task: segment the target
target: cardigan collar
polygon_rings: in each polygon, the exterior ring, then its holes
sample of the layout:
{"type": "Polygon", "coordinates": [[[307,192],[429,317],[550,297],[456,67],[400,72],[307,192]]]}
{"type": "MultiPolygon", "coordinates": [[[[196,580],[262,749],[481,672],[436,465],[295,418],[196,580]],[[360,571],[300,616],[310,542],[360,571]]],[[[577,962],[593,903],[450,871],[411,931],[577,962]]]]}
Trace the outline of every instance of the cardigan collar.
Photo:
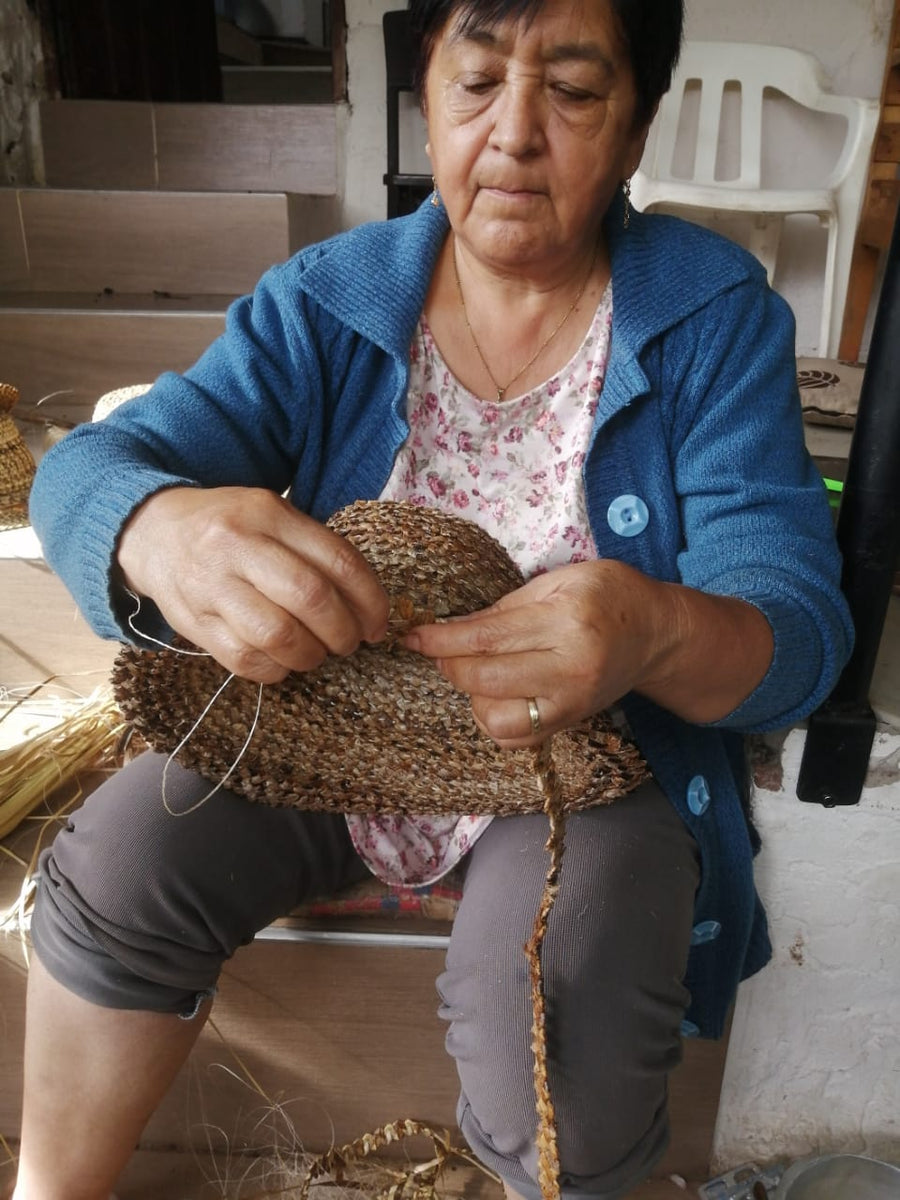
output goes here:
{"type": "Polygon", "coordinates": [[[332,315],[399,360],[406,363],[413,334],[424,305],[437,258],[449,228],[446,211],[427,200],[412,214],[388,221],[369,223],[355,228],[299,255],[302,272],[298,282],[301,289],[332,315]]]}
{"type": "MultiPolygon", "coordinates": [[[[425,301],[435,263],[449,227],[445,209],[426,200],[412,215],[363,225],[298,254],[298,286],[327,311],[403,363],[407,362],[410,343],[425,301]]],[[[761,268],[747,252],[702,228],[676,218],[632,212],[628,228],[624,228],[622,198],[617,193],[604,222],[610,253],[613,289],[613,361],[631,359],[635,370],[644,346],[761,268]],[[714,239],[717,253],[709,253],[714,239]]]]}

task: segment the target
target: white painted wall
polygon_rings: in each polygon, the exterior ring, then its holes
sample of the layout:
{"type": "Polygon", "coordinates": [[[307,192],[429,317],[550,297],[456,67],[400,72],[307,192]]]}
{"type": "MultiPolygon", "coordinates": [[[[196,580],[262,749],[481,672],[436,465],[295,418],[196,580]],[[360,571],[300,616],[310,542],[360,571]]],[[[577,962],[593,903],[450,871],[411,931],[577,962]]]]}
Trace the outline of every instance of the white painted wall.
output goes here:
{"type": "MultiPolygon", "coordinates": [[[[364,221],[383,219],[386,215],[386,189],[382,181],[386,166],[386,124],[385,79],[382,19],[384,12],[404,7],[404,0],[346,0],[348,84],[348,99],[342,127],[344,168],[342,222],[345,229],[364,221]]],[[[407,96],[401,106],[401,171],[430,174],[430,166],[424,149],[426,138],[424,122],[412,98],[407,96]]]]}
{"type": "Polygon", "coordinates": [[[386,190],[382,181],[386,163],[386,121],[384,52],[381,20],[384,12],[404,5],[397,0],[345,0],[347,27],[347,76],[348,98],[339,127],[339,170],[343,168],[344,178],[339,183],[342,205],[341,220],[344,228],[386,217],[386,190]]]}
{"type": "Polygon", "coordinates": [[[757,865],[758,885],[769,913],[775,953],[769,967],[741,987],[733,1023],[714,1147],[714,1169],[723,1170],[749,1160],[764,1163],[838,1151],[865,1154],[900,1164],[900,770],[900,731],[884,727],[877,736],[867,784],[859,807],[827,809],[802,803],[794,795],[804,738],[801,730],[791,732],[784,750],[784,786],[778,791],[757,790],[754,814],[765,844],[757,865]]]}
{"type": "Polygon", "coordinates": [[[38,105],[45,92],[44,63],[38,20],[23,0],[0,0],[0,186],[21,186],[44,181],[40,136],[38,105]]]}
{"type": "Polygon", "coordinates": [[[800,728],[789,732],[781,760],[783,780],[755,790],[754,813],[764,844],[757,862],[757,883],[769,915],[775,956],[767,967],[738,990],[714,1146],[714,1166],[718,1171],[745,1161],[764,1163],[832,1152],[862,1153],[900,1164],[900,735],[900,597],[891,598],[869,698],[880,722],[860,806],[828,810],[798,801],[795,793],[805,735],[800,728]]]}
{"type": "MultiPolygon", "coordinates": [[[[792,46],[813,53],[823,63],[833,90],[872,99],[880,96],[893,0],[712,0],[687,0],[687,36],[697,40],[736,40],[792,46]]],[[[402,0],[347,0],[349,96],[344,125],[344,193],[342,221],[345,226],[384,217],[385,109],[381,15],[388,9],[402,7],[402,0]]],[[[810,354],[818,335],[824,238],[818,229],[798,226],[787,231],[776,284],[794,311],[798,323],[797,354],[810,354]]],[[[809,181],[822,178],[835,159],[838,131],[826,131],[821,153],[814,150],[817,139],[809,137],[804,127],[794,125],[770,159],[770,173],[777,180],[800,166],[809,181]]],[[[417,172],[428,172],[424,126],[411,101],[404,114],[401,168],[417,172]]]]}

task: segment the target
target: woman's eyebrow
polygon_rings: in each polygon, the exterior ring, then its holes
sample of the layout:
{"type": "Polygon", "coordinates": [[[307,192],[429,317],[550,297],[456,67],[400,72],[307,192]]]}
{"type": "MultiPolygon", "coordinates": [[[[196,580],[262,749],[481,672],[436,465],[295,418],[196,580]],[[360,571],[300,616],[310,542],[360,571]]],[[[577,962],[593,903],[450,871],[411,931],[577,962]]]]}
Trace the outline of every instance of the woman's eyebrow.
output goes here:
{"type": "Polygon", "coordinates": [[[574,60],[587,62],[600,66],[605,72],[612,74],[615,69],[613,61],[605,50],[595,42],[578,42],[552,46],[545,55],[546,61],[551,62],[557,62],[574,60]]]}
{"type": "MultiPolygon", "coordinates": [[[[595,42],[573,42],[558,44],[550,47],[544,56],[545,61],[553,63],[568,61],[583,61],[597,65],[610,75],[616,70],[613,61],[607,52],[595,42]]],[[[504,48],[504,39],[497,36],[494,30],[485,25],[458,29],[448,40],[456,42],[472,42],[493,49],[498,49],[502,52],[504,48]]]]}
{"type": "Polygon", "coordinates": [[[501,40],[490,27],[482,26],[462,26],[451,32],[446,40],[450,43],[471,42],[493,48],[501,45],[501,40]]]}

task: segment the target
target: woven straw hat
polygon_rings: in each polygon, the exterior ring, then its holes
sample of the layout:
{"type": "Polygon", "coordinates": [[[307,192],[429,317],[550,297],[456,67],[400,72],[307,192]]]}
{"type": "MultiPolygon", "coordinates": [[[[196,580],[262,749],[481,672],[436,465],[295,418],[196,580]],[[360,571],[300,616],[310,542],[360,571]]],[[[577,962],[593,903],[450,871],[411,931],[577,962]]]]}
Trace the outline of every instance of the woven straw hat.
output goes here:
{"type": "Polygon", "coordinates": [[[10,384],[0,382],[0,530],[7,530],[29,525],[28,500],[35,472],[35,462],[19,431],[9,414],[20,397],[17,388],[10,384]]]}
{"type": "MultiPolygon", "coordinates": [[[[504,549],[478,526],[462,518],[403,502],[362,501],[336,513],[327,524],[359,548],[375,570],[392,601],[388,636],[382,644],[362,647],[350,657],[330,657],[317,669],[262,688],[259,717],[245,753],[240,752],[254,724],[261,689],[253,682],[232,678],[196,729],[197,720],[228,674],[211,656],[123,648],[112,672],[113,691],[124,716],[148,743],[218,784],[228,775],[228,788],[258,802],[340,812],[447,813],[514,813],[544,809],[532,752],[500,750],[474,723],[468,699],[438,674],[431,661],[398,645],[397,638],[415,624],[479,610],[521,585],[522,577],[504,549]]],[[[642,783],[648,772],[638,752],[601,713],[582,727],[554,735],[551,752],[567,809],[579,809],[614,800],[642,783]]]]}
{"type": "Polygon", "coordinates": [[[101,421],[124,402],[148,392],[152,386],[148,383],[127,386],[115,389],[100,396],[96,403],[92,412],[92,423],[101,421]]]}

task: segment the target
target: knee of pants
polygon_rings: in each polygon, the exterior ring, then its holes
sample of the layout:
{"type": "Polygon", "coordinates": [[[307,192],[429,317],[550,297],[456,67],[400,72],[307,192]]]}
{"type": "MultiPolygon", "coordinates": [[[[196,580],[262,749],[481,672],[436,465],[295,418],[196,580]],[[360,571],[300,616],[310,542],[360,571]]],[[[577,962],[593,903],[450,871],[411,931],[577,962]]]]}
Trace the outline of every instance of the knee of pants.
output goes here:
{"type": "MultiPolygon", "coordinates": [[[[549,1081],[556,1115],[562,1172],[577,1188],[603,1195],[602,1181],[619,1176],[627,1159],[653,1156],[665,1140],[666,1078],[680,1057],[679,1025],[689,997],[681,982],[686,961],[698,875],[694,842],[665,801],[654,799],[608,820],[605,809],[569,819],[559,893],[551,913],[542,952],[549,1081]]],[[[464,900],[455,924],[445,971],[440,978],[441,1014],[449,1023],[446,1046],[456,1061],[462,1089],[461,1108],[474,1149],[515,1186],[536,1169],[531,992],[524,944],[530,935],[546,869],[544,818],[519,817],[493,822],[471,856],[464,900]]]]}
{"type": "MultiPolygon", "coordinates": [[[[215,985],[223,962],[262,927],[296,903],[305,890],[325,890],[338,885],[343,871],[352,871],[349,837],[338,818],[253,805],[224,789],[190,815],[174,818],[162,803],[161,780],[165,757],[149,753],[135,760],[92,795],[71,818],[41,860],[41,883],[32,928],[36,952],[52,975],[85,998],[106,1006],[190,1013],[215,985]]],[[[209,792],[209,783],[173,764],[168,776],[178,812],[209,792]]]]}

